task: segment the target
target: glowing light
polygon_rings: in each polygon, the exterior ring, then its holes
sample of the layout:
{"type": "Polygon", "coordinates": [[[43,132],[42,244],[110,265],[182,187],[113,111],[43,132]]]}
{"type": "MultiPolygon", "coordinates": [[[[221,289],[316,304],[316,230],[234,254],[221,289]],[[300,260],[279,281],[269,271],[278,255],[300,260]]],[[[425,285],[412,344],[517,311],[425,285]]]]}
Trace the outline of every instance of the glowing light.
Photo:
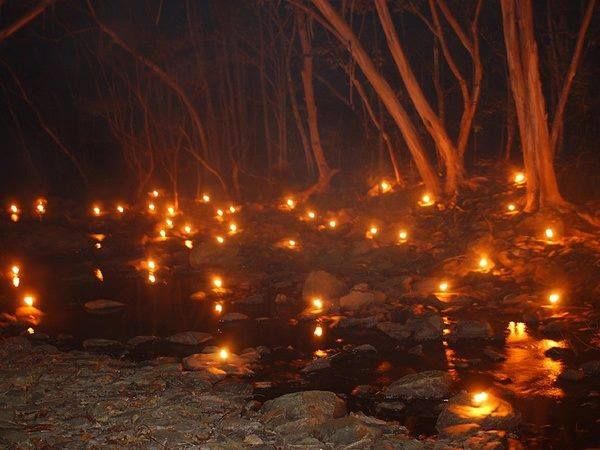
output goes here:
{"type": "Polygon", "coordinates": [[[433,197],[428,193],[424,193],[426,194],[423,194],[419,203],[420,205],[424,207],[433,205],[434,203],[433,197]]]}
{"type": "Polygon", "coordinates": [[[31,327],[30,326],[27,330],[27,333],[30,334],[30,335],[35,333],[34,329],[31,327]]]}
{"type": "Polygon", "coordinates": [[[380,182],[380,189],[382,193],[386,193],[390,191],[392,186],[391,185],[391,184],[384,180],[380,182]]]}
{"type": "Polygon", "coordinates": [[[20,277],[16,275],[12,277],[12,285],[16,288],[18,288],[20,284],[20,277]]]}
{"type": "Polygon", "coordinates": [[[116,206],[116,209],[119,214],[123,214],[124,212],[124,207],[120,204],[116,206]]]}
{"type": "Polygon", "coordinates": [[[337,221],[332,219],[328,223],[329,227],[332,229],[336,228],[337,224],[337,221]]]}
{"type": "Polygon", "coordinates": [[[27,306],[32,307],[35,302],[35,298],[31,295],[25,295],[23,299],[23,303],[27,306]]]}
{"type": "Polygon", "coordinates": [[[102,282],[104,279],[102,271],[98,268],[97,267],[94,271],[94,274],[97,279],[102,282]]]}
{"type": "Polygon", "coordinates": [[[18,214],[20,212],[19,208],[17,204],[11,204],[9,207],[9,212],[13,214],[18,214]]]}
{"type": "Polygon", "coordinates": [[[408,237],[408,234],[406,230],[400,230],[398,236],[399,236],[399,240],[402,242],[406,241],[408,237]]]}
{"type": "Polygon", "coordinates": [[[151,271],[155,271],[157,267],[157,265],[155,261],[151,259],[148,259],[146,262],[147,268],[151,271]]]}
{"type": "Polygon", "coordinates": [[[296,241],[291,239],[289,240],[288,241],[288,246],[291,248],[295,248],[296,246],[296,241]]]}
{"type": "Polygon", "coordinates": [[[211,199],[209,195],[205,193],[202,195],[202,199],[204,203],[206,203],[210,202],[210,198],[211,199]]]}
{"type": "Polygon", "coordinates": [[[316,337],[321,337],[323,334],[323,330],[321,326],[319,325],[320,326],[316,326],[313,333],[316,337]]]}
{"type": "Polygon", "coordinates": [[[439,284],[439,291],[442,292],[447,292],[448,288],[449,288],[449,284],[445,281],[444,281],[439,284]]]}
{"type": "Polygon", "coordinates": [[[214,310],[217,314],[221,314],[223,310],[223,305],[219,303],[216,303],[214,306],[214,310]]]}
{"type": "Polygon", "coordinates": [[[223,279],[220,277],[216,276],[212,278],[212,285],[217,289],[221,289],[223,285],[223,279]]]}
{"type": "Polygon", "coordinates": [[[165,238],[166,236],[166,231],[164,229],[160,229],[159,234],[162,237],[160,238],[165,238]]]}
{"type": "Polygon", "coordinates": [[[509,212],[514,212],[516,209],[516,205],[512,203],[511,203],[507,205],[507,208],[509,212]]]}
{"type": "Polygon", "coordinates": [[[192,232],[192,228],[191,225],[187,224],[186,224],[183,229],[184,233],[186,234],[190,234],[192,232]]]}
{"type": "Polygon", "coordinates": [[[175,207],[171,206],[170,205],[167,209],[167,212],[170,216],[174,216],[176,213],[175,207]]]}
{"type": "Polygon", "coordinates": [[[313,307],[319,310],[321,310],[323,307],[323,302],[321,298],[314,298],[313,297],[312,302],[313,307]]]}
{"type": "Polygon", "coordinates": [[[237,225],[233,222],[229,224],[229,229],[231,233],[236,233],[238,229],[237,225]]]}
{"type": "Polygon", "coordinates": [[[156,277],[154,273],[149,273],[148,276],[148,281],[153,284],[156,282],[156,277]]]}
{"type": "Polygon", "coordinates": [[[290,197],[286,199],[286,204],[289,209],[294,209],[296,205],[296,203],[294,199],[290,197]]]}
{"type": "Polygon", "coordinates": [[[150,194],[152,197],[157,198],[159,197],[159,191],[157,190],[153,190],[150,194]]]}
{"type": "Polygon", "coordinates": [[[18,222],[19,220],[19,215],[14,213],[10,216],[12,222],[18,222]]]}
{"type": "Polygon", "coordinates": [[[478,264],[480,268],[480,269],[484,270],[488,268],[489,266],[489,261],[487,257],[483,256],[484,257],[481,257],[478,264]]]}
{"type": "Polygon", "coordinates": [[[555,233],[553,229],[549,227],[545,229],[544,233],[546,238],[549,239],[553,239],[555,235],[555,233]]]}
{"type": "Polygon", "coordinates": [[[44,199],[39,199],[36,201],[35,208],[36,212],[38,215],[42,215],[46,213],[46,209],[47,201],[44,199]]]}
{"type": "Polygon", "coordinates": [[[193,247],[193,241],[189,240],[185,240],[184,244],[188,249],[192,249],[193,247]]]}
{"type": "Polygon", "coordinates": [[[310,220],[314,220],[316,217],[316,213],[314,211],[310,210],[306,213],[308,219],[310,220]]]}
{"type": "Polygon", "coordinates": [[[19,266],[15,265],[14,264],[11,268],[11,271],[14,276],[17,276],[19,274],[20,270],[19,266]]]}
{"type": "Polygon", "coordinates": [[[216,212],[219,217],[222,217],[224,214],[223,210],[219,209],[217,209],[217,212],[216,212]]]}
{"type": "Polygon", "coordinates": [[[560,302],[560,298],[561,298],[560,294],[556,292],[554,292],[548,295],[548,302],[554,305],[560,302]]]}
{"type": "Polygon", "coordinates": [[[174,223],[172,219],[168,218],[165,220],[166,226],[170,229],[172,229],[174,227],[174,223]]]}
{"type": "Polygon", "coordinates": [[[152,202],[151,201],[148,205],[148,208],[149,212],[154,213],[156,212],[156,205],[152,202]]]}
{"type": "Polygon", "coordinates": [[[103,246],[102,245],[100,242],[96,242],[94,245],[94,247],[97,249],[99,249],[103,246]]]}
{"type": "Polygon", "coordinates": [[[95,216],[100,216],[101,214],[101,209],[100,207],[96,205],[97,206],[93,206],[92,211],[95,216]]]}
{"type": "Polygon", "coordinates": [[[219,350],[219,358],[224,361],[225,361],[228,359],[229,355],[229,353],[227,349],[223,348],[219,350]]]}
{"type": "Polygon", "coordinates": [[[219,244],[223,244],[225,240],[223,236],[216,236],[216,240],[219,244]]]}
{"type": "Polygon", "coordinates": [[[230,207],[229,205],[229,212],[233,214],[234,212],[235,214],[236,210],[235,206],[231,205],[230,207]]]}
{"type": "Polygon", "coordinates": [[[474,405],[479,406],[481,405],[488,400],[489,396],[487,392],[483,391],[477,393],[472,395],[472,401],[474,405]]]}
{"type": "Polygon", "coordinates": [[[526,181],[526,177],[524,173],[522,172],[516,172],[513,179],[515,184],[519,185],[524,183],[526,181]]]}

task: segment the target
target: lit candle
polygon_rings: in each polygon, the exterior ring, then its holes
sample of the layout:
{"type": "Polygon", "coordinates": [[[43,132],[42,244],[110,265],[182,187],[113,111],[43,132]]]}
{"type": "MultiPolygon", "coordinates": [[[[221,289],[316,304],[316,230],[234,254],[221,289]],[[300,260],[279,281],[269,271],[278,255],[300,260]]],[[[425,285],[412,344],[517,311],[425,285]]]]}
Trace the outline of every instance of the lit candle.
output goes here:
{"type": "Polygon", "coordinates": [[[400,230],[398,235],[399,237],[400,242],[404,242],[407,240],[408,236],[408,234],[406,230],[400,230]]]}
{"type": "Polygon", "coordinates": [[[229,205],[229,212],[233,214],[234,212],[235,214],[236,210],[235,206],[231,205],[230,207],[229,205]]]}
{"type": "Polygon", "coordinates": [[[306,213],[308,219],[310,220],[314,220],[316,217],[316,213],[314,211],[310,210],[306,213]]]}
{"type": "Polygon", "coordinates": [[[104,279],[102,271],[98,268],[96,268],[94,272],[96,278],[100,281],[104,281],[104,279]]]}
{"type": "Polygon", "coordinates": [[[316,337],[321,337],[323,334],[323,330],[321,326],[319,325],[320,326],[316,326],[313,333],[316,337]]]}
{"type": "Polygon", "coordinates": [[[15,265],[14,264],[11,268],[11,273],[15,276],[17,276],[19,274],[20,270],[19,266],[15,265]]]}
{"type": "Polygon", "coordinates": [[[319,310],[321,310],[323,307],[323,302],[321,298],[314,298],[313,297],[312,302],[313,307],[319,310]]]}
{"type": "Polygon", "coordinates": [[[229,224],[229,229],[232,234],[236,233],[238,228],[236,224],[233,222],[229,224]]]}
{"type": "Polygon", "coordinates": [[[27,306],[32,307],[35,301],[35,298],[31,295],[25,295],[23,299],[23,303],[27,306]]]}
{"type": "Polygon", "coordinates": [[[550,304],[555,305],[560,302],[560,294],[556,292],[553,292],[548,295],[548,300],[550,304]]]}
{"type": "Polygon", "coordinates": [[[286,204],[287,206],[290,210],[295,208],[296,204],[295,200],[291,197],[286,199],[286,204]]]}
{"type": "Polygon", "coordinates": [[[216,236],[216,240],[219,244],[223,244],[225,240],[223,236],[216,236]]]}
{"type": "Polygon", "coordinates": [[[288,241],[288,247],[291,248],[295,248],[296,246],[296,241],[291,239],[289,240],[288,241]]]}
{"type": "Polygon", "coordinates": [[[184,233],[186,234],[190,234],[192,232],[192,228],[191,225],[187,224],[186,224],[183,229],[184,233]]]}
{"type": "Polygon", "coordinates": [[[205,192],[202,196],[202,199],[204,203],[206,203],[210,202],[210,196],[206,193],[205,192]]]}
{"type": "Polygon", "coordinates": [[[94,207],[93,205],[92,211],[95,216],[100,216],[101,212],[101,208],[99,206],[95,205],[94,207]]]}
{"type": "Polygon", "coordinates": [[[175,210],[174,206],[170,206],[167,208],[167,212],[170,216],[174,216],[176,214],[176,210],[175,210]]]}
{"type": "Polygon", "coordinates": [[[444,293],[447,292],[447,291],[449,287],[448,283],[446,281],[442,281],[439,285],[439,291],[444,293]]]}
{"type": "Polygon", "coordinates": [[[212,282],[213,286],[217,289],[221,289],[223,285],[223,281],[221,277],[216,276],[212,278],[212,282]]]}
{"type": "Polygon", "coordinates": [[[193,247],[193,241],[191,240],[185,240],[184,244],[188,249],[192,249],[193,247]]]}
{"type": "Polygon", "coordinates": [[[19,214],[13,213],[10,217],[12,222],[18,222],[20,217],[19,218],[19,214]]]}
{"type": "Polygon", "coordinates": [[[222,217],[224,214],[223,210],[219,209],[217,209],[217,216],[222,217]]]}
{"type": "Polygon", "coordinates": [[[391,189],[391,184],[384,180],[380,182],[380,189],[382,193],[386,193],[390,191],[391,189]]]}
{"type": "Polygon", "coordinates": [[[12,285],[16,288],[18,288],[20,284],[20,277],[16,275],[15,274],[12,278],[12,285]]]}
{"type": "Polygon", "coordinates": [[[11,204],[9,208],[9,212],[13,214],[19,214],[20,211],[18,205],[13,203],[14,204],[11,204]]]}
{"type": "Polygon", "coordinates": [[[376,236],[378,232],[378,228],[376,226],[372,225],[367,232],[366,235],[367,238],[372,239],[376,236]]]}
{"type": "Polygon", "coordinates": [[[155,213],[156,211],[156,205],[152,202],[151,201],[148,205],[148,209],[150,213],[155,213]]]}
{"type": "Polygon", "coordinates": [[[116,206],[116,209],[119,214],[123,214],[124,212],[124,207],[120,204],[116,206]]]}
{"type": "Polygon", "coordinates": [[[516,172],[514,176],[514,183],[518,185],[522,184],[526,181],[526,177],[524,173],[522,172],[516,172]]]}
{"type": "Polygon", "coordinates": [[[472,403],[476,406],[480,406],[485,402],[487,401],[489,397],[487,393],[483,391],[482,391],[472,395],[472,403]]]}
{"type": "Polygon", "coordinates": [[[31,327],[30,326],[27,330],[27,333],[30,334],[30,335],[35,333],[34,329],[31,327]]]}
{"type": "Polygon", "coordinates": [[[150,194],[152,197],[157,198],[159,195],[159,191],[157,190],[153,190],[150,194]]]}
{"type": "Polygon", "coordinates": [[[157,267],[156,263],[154,260],[150,259],[148,259],[146,263],[148,270],[153,271],[155,271],[157,267]]]}
{"type": "Polygon", "coordinates": [[[545,229],[544,234],[545,232],[545,236],[548,240],[552,240],[554,238],[555,234],[554,230],[551,228],[549,227],[545,229]]]}
{"type": "Polygon", "coordinates": [[[221,303],[217,303],[214,305],[214,309],[217,314],[221,314],[223,310],[223,305],[221,303]]]}
{"type": "Polygon", "coordinates": [[[41,215],[45,214],[46,210],[46,205],[47,203],[45,199],[38,199],[36,202],[36,204],[35,209],[37,214],[41,216],[41,215]]]}
{"type": "Polygon", "coordinates": [[[229,355],[229,353],[227,349],[223,348],[219,350],[219,357],[222,361],[226,361],[228,359],[229,355]]]}
{"type": "Polygon", "coordinates": [[[424,207],[433,205],[434,203],[434,201],[432,197],[429,193],[424,193],[426,194],[423,194],[419,203],[420,205],[424,207]]]}
{"type": "Polygon", "coordinates": [[[489,261],[487,257],[483,256],[479,259],[479,263],[478,264],[480,269],[485,270],[489,267],[489,261]]]}
{"type": "Polygon", "coordinates": [[[166,238],[166,231],[164,229],[160,229],[159,234],[163,239],[166,238]]]}
{"type": "Polygon", "coordinates": [[[149,273],[148,276],[148,281],[153,284],[156,282],[156,277],[154,273],[149,273]]]}
{"type": "Polygon", "coordinates": [[[103,246],[102,245],[100,242],[96,242],[94,245],[94,247],[97,249],[99,249],[103,246]]]}
{"type": "Polygon", "coordinates": [[[170,229],[172,229],[174,227],[174,223],[172,219],[168,218],[165,220],[166,226],[170,229]]]}
{"type": "Polygon", "coordinates": [[[330,220],[328,224],[331,229],[332,229],[336,228],[337,225],[337,221],[332,219],[333,220],[330,220]]]}
{"type": "Polygon", "coordinates": [[[509,203],[507,206],[507,208],[509,212],[513,212],[516,211],[516,205],[513,203],[509,203]]]}

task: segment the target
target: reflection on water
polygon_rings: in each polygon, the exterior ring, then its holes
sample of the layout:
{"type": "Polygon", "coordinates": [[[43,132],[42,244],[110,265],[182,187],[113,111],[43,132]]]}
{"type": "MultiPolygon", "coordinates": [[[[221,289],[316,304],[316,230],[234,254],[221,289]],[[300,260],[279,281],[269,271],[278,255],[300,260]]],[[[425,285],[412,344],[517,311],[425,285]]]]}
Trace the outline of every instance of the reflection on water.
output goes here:
{"type": "Polygon", "coordinates": [[[543,354],[552,347],[565,347],[564,342],[547,339],[537,339],[531,336],[524,322],[510,322],[508,326],[508,333],[505,351],[506,360],[502,362],[498,368],[499,371],[509,374],[513,382],[505,387],[521,395],[540,395],[558,398],[563,397],[564,393],[562,389],[555,385],[556,378],[562,370],[562,362],[553,360],[543,354]]]}

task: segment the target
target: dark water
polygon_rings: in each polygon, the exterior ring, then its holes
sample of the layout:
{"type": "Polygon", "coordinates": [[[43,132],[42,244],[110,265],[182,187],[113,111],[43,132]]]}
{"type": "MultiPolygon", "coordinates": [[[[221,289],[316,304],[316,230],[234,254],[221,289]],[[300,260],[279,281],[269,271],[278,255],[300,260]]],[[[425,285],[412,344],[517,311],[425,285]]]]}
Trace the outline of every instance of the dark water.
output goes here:
{"type": "MultiPolygon", "coordinates": [[[[19,260],[23,267],[23,282],[36,293],[36,306],[44,313],[39,323],[32,326],[36,332],[46,333],[63,348],[79,348],[83,340],[89,338],[107,338],[124,342],[137,335],[154,335],[162,337],[188,330],[211,332],[215,338],[214,344],[238,352],[247,347],[266,346],[272,349],[255,377],[257,398],[262,400],[295,390],[316,389],[331,390],[347,396],[352,408],[403,422],[415,434],[432,434],[438,411],[436,403],[417,402],[396,415],[382,414],[370,400],[361,401],[348,394],[358,385],[367,384],[382,387],[413,371],[436,369],[447,370],[455,380],[458,388],[493,391],[509,401],[523,414],[524,422],[520,432],[528,448],[579,448],[598,444],[598,421],[600,409],[599,385],[588,381],[576,384],[566,384],[555,381],[564,364],[543,355],[548,348],[568,345],[560,336],[554,340],[542,337],[522,323],[505,318],[490,318],[495,329],[505,329],[505,339],[495,348],[507,358],[503,362],[493,363],[483,355],[484,344],[476,342],[460,346],[450,346],[438,343],[424,345],[421,355],[410,354],[409,349],[372,330],[345,330],[329,327],[327,320],[320,324],[325,332],[318,338],[313,333],[317,322],[295,320],[303,305],[279,306],[272,300],[281,289],[267,286],[259,288],[242,283],[225,292],[215,292],[210,284],[212,274],[221,273],[228,289],[231,275],[217,270],[195,272],[187,265],[187,251],[183,249],[165,265],[160,257],[156,284],[148,283],[145,271],[138,269],[141,254],[132,251],[129,260],[106,250],[107,245],[95,250],[91,239],[89,252],[52,258],[30,255],[19,260]],[[126,304],[125,308],[110,314],[91,314],[83,308],[84,302],[100,298],[117,300],[126,304]],[[341,355],[330,370],[305,376],[299,372],[314,356],[341,355]],[[344,351],[346,345],[358,345],[367,343],[376,346],[377,355],[356,355],[344,351]],[[222,315],[232,311],[244,313],[254,320],[229,323],[219,322],[222,315]],[[256,294],[263,295],[265,302],[258,305],[246,305],[238,301],[256,294]],[[200,289],[208,295],[203,300],[191,300],[190,295],[200,289]],[[223,304],[224,312],[220,315],[214,312],[215,302],[223,304]],[[97,268],[101,269],[104,280],[100,282],[94,274],[97,268]],[[58,340],[60,334],[73,337],[58,340]]],[[[196,351],[162,343],[140,348],[129,357],[142,360],[162,355],[182,355],[196,351]]],[[[2,283],[3,311],[10,312],[18,308],[20,299],[6,283],[2,283]]],[[[25,327],[10,329],[10,333],[24,332],[25,327]]],[[[298,299],[298,291],[288,293],[298,299]]],[[[3,266],[11,267],[6,259],[3,266]]]]}

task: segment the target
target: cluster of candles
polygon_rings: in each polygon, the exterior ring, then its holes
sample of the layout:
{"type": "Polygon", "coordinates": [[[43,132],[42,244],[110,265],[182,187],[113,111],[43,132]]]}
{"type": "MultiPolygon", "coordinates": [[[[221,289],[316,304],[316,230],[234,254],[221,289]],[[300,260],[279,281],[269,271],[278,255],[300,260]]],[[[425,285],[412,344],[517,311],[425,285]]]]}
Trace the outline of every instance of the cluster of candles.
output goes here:
{"type": "MultiPolygon", "coordinates": [[[[43,198],[39,198],[34,201],[33,207],[33,211],[35,215],[41,218],[46,212],[47,206],[47,200],[43,198]]],[[[8,207],[8,211],[10,218],[13,222],[18,222],[20,219],[22,213],[21,209],[17,203],[11,203],[8,207]]]]}

